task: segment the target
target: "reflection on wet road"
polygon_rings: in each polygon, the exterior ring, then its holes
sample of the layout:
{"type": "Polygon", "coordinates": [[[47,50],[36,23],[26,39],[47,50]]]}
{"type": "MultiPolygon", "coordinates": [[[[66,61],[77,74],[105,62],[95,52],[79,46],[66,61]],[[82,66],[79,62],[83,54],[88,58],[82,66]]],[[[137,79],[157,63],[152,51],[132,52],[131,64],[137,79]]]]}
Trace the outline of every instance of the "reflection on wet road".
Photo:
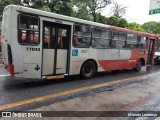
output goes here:
{"type": "MultiPolygon", "coordinates": [[[[0,69],[0,94],[1,98],[0,102],[0,106],[21,101],[39,97],[57,93],[71,90],[84,87],[92,86],[108,82],[120,80],[134,77],[139,76],[155,73],[160,71],[160,67],[158,66],[150,66],[152,67],[142,68],[141,72],[136,72],[132,70],[128,69],[129,70],[124,70],[117,72],[106,72],[98,73],[94,78],[86,80],[81,79],[79,76],[71,76],[64,79],[47,81],[47,80],[27,79],[11,78],[13,77],[8,76],[8,74],[1,66],[0,69]],[[5,75],[7,76],[2,76],[5,75]]],[[[58,101],[63,99],[48,99],[50,100],[45,100],[38,103],[33,103],[30,105],[26,105],[18,107],[17,106],[17,110],[26,109],[30,109],[38,107],[43,105],[47,105],[58,101]]],[[[77,95],[73,95],[72,98],[77,97],[77,95]]],[[[67,96],[66,99],[70,99],[67,96]]]]}

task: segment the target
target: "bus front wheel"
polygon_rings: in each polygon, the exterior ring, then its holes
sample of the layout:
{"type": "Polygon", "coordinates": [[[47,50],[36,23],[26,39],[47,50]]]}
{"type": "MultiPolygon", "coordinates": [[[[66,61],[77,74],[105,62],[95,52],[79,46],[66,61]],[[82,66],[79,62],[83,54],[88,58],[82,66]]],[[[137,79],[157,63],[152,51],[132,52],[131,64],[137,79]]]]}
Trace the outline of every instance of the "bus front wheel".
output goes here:
{"type": "Polygon", "coordinates": [[[136,71],[140,71],[142,67],[142,61],[140,59],[137,64],[137,67],[133,69],[136,71]]]}
{"type": "Polygon", "coordinates": [[[96,71],[96,66],[94,62],[92,61],[86,61],[82,66],[81,71],[81,75],[82,77],[87,79],[91,78],[95,75],[96,71]]]}

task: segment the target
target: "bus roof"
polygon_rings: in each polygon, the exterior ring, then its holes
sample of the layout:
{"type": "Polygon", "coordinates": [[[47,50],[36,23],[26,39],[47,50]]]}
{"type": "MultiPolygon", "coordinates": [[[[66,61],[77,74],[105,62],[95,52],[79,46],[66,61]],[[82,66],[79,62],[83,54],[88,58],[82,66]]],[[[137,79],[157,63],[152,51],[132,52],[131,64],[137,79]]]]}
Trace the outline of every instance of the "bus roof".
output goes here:
{"type": "Polygon", "coordinates": [[[17,10],[18,12],[22,12],[30,14],[33,14],[46,17],[50,18],[54,18],[59,20],[63,19],[61,20],[64,20],[77,23],[86,24],[93,26],[103,27],[110,28],[112,30],[116,30],[120,31],[133,33],[135,34],[147,36],[152,37],[158,36],[159,35],[152,34],[145,32],[141,32],[133,30],[131,30],[124,28],[117,27],[109,25],[99,23],[85,20],[77,18],[67,16],[54,13],[44,11],[36,9],[26,7],[22,6],[13,5],[9,5],[5,7],[4,12],[7,9],[11,8],[11,9],[13,8],[17,10]]]}
{"type": "Polygon", "coordinates": [[[94,26],[105,27],[109,27],[109,25],[107,25],[99,23],[94,22],[81,19],[68,16],[58,14],[44,11],[36,9],[26,7],[22,6],[13,5],[9,5],[7,6],[6,6],[4,10],[10,8],[12,9],[13,8],[17,10],[18,12],[22,12],[30,14],[34,14],[40,16],[42,16],[50,18],[54,18],[59,20],[63,19],[61,20],[66,20],[66,21],[79,23],[92,25],[94,26]]]}

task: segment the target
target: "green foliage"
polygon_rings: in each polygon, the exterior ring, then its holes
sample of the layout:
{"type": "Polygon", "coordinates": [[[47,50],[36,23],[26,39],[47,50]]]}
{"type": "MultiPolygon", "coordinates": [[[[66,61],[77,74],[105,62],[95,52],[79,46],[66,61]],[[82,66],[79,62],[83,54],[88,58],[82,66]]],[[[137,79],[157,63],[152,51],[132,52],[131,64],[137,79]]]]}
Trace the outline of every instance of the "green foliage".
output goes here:
{"type": "Polygon", "coordinates": [[[19,5],[21,4],[20,0],[0,0],[0,16],[3,12],[3,9],[8,5],[12,4],[19,5]]]}
{"type": "Polygon", "coordinates": [[[21,5],[33,8],[42,10],[51,12],[51,11],[56,13],[66,15],[71,16],[73,11],[73,5],[74,7],[72,0],[48,0],[48,2],[45,0],[32,0],[32,2],[28,2],[22,3],[21,0],[1,0],[0,5],[0,14],[2,14],[4,7],[10,4],[21,5]]]}
{"type": "Polygon", "coordinates": [[[127,23],[126,19],[122,18],[119,18],[118,21],[118,27],[126,28],[124,27],[126,27],[128,23],[127,23]]]}
{"type": "Polygon", "coordinates": [[[146,32],[145,29],[142,28],[142,25],[139,24],[135,22],[131,22],[133,23],[127,23],[129,24],[125,27],[128,29],[139,31],[144,32],[146,32]]]}
{"type": "Polygon", "coordinates": [[[118,26],[118,17],[113,16],[107,19],[107,24],[109,25],[118,26]]]}
{"type": "Polygon", "coordinates": [[[96,22],[97,18],[96,19],[97,15],[95,15],[99,12],[109,4],[110,4],[110,0],[74,0],[74,4],[78,9],[78,15],[77,13],[78,18],[82,18],[81,16],[84,12],[84,16],[88,19],[89,18],[93,18],[93,21],[96,22]]]}
{"type": "Polygon", "coordinates": [[[80,0],[74,0],[73,3],[75,6],[77,10],[75,12],[74,10],[72,16],[75,17],[86,20],[91,20],[92,22],[93,18],[90,14],[88,9],[87,8],[87,0],[83,0],[79,1],[80,0]]]}
{"type": "Polygon", "coordinates": [[[113,16],[107,19],[107,24],[110,25],[111,25],[124,28],[127,26],[127,22],[126,19],[122,18],[119,18],[115,16],[113,16]]]}
{"type": "MultiPolygon", "coordinates": [[[[145,29],[147,32],[155,34],[160,34],[160,22],[152,21],[148,22],[147,22],[142,25],[143,29],[145,29]]],[[[158,40],[157,43],[157,48],[160,48],[160,40],[158,40]]]]}
{"type": "Polygon", "coordinates": [[[99,13],[96,14],[97,18],[96,16],[96,22],[104,24],[107,24],[107,17],[103,16],[99,13]]]}
{"type": "Polygon", "coordinates": [[[155,34],[159,33],[160,35],[160,29],[159,25],[160,27],[160,22],[150,21],[151,22],[147,22],[142,25],[142,28],[146,31],[150,33],[154,33],[155,34]]]}
{"type": "Polygon", "coordinates": [[[32,5],[28,6],[36,9],[44,10],[45,11],[52,12],[64,15],[71,16],[71,15],[73,11],[73,4],[72,0],[60,0],[62,1],[58,0],[49,0],[51,1],[47,0],[49,1],[41,0],[34,0],[32,3],[32,5]]]}
{"type": "Polygon", "coordinates": [[[50,4],[49,2],[49,7],[51,11],[56,13],[64,15],[71,16],[73,11],[73,5],[74,7],[72,0],[60,0],[62,1],[58,0],[51,0],[50,4]]]}

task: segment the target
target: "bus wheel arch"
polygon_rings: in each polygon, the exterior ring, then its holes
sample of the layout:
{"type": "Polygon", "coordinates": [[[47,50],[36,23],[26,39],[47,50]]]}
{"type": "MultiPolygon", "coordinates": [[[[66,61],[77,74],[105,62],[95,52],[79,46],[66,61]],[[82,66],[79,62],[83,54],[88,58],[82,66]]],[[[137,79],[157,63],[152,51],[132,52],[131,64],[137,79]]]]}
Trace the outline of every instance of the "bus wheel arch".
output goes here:
{"type": "Polygon", "coordinates": [[[89,59],[85,61],[82,65],[80,71],[81,76],[86,79],[92,78],[95,74],[97,72],[98,66],[96,61],[92,59],[89,59]]]}
{"type": "Polygon", "coordinates": [[[136,71],[140,71],[143,65],[144,66],[145,66],[145,62],[144,58],[140,58],[137,62],[137,64],[136,68],[132,68],[136,71]]]}

